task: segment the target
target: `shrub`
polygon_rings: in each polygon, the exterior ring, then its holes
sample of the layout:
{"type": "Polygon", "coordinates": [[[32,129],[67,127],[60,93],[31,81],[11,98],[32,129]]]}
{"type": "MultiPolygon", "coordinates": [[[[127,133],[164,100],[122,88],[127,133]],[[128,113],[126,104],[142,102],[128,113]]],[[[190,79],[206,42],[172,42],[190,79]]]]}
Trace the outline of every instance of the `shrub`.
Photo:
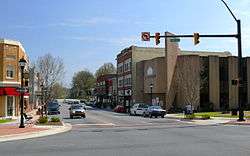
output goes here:
{"type": "Polygon", "coordinates": [[[195,114],[187,114],[186,116],[185,114],[185,119],[194,119],[195,118],[195,114]]]}
{"type": "Polygon", "coordinates": [[[200,118],[205,119],[210,119],[210,115],[206,114],[204,114],[200,116],[202,117],[200,118]]]}
{"type": "Polygon", "coordinates": [[[49,120],[52,122],[60,122],[60,118],[58,117],[53,117],[49,120]]]}
{"type": "Polygon", "coordinates": [[[47,123],[48,121],[48,117],[44,116],[43,118],[42,116],[38,119],[38,123],[42,123],[40,124],[44,123],[47,123]]]}

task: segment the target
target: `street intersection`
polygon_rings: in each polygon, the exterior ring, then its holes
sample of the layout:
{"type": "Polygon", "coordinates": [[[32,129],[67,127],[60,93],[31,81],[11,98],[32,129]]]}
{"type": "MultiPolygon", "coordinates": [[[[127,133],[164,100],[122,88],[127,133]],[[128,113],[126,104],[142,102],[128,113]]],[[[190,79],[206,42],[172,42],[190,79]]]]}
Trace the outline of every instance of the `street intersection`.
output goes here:
{"type": "Polygon", "coordinates": [[[123,156],[128,155],[145,156],[158,155],[163,156],[170,155],[187,155],[198,156],[202,155],[206,156],[217,155],[244,155],[248,156],[250,152],[249,143],[250,145],[249,133],[250,127],[246,126],[212,125],[197,125],[188,123],[174,119],[160,118],[145,118],[138,116],[130,116],[126,114],[118,114],[113,112],[90,108],[87,109],[86,119],[81,118],[69,119],[68,109],[68,105],[62,104],[60,115],[65,123],[69,123],[72,124],[72,130],[68,132],[50,136],[38,138],[14,141],[0,143],[1,155],[8,156],[41,156],[45,155],[56,156],[61,155],[59,156],[77,155],[96,156],[100,155],[105,156],[123,156]]]}

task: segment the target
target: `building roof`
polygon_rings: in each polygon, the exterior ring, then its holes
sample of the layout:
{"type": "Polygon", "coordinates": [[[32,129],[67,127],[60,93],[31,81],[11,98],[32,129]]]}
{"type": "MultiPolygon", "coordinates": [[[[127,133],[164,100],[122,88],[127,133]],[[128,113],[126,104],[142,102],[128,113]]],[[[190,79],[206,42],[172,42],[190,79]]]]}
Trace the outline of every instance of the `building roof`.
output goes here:
{"type": "Polygon", "coordinates": [[[25,50],[21,43],[18,41],[13,40],[5,39],[0,38],[0,43],[8,44],[12,45],[16,45],[19,46],[25,53],[25,50]]]}
{"type": "Polygon", "coordinates": [[[181,54],[179,55],[192,55],[207,56],[214,56],[225,57],[232,56],[232,54],[230,52],[226,51],[222,52],[218,52],[204,51],[191,51],[181,50],[181,54]]]}

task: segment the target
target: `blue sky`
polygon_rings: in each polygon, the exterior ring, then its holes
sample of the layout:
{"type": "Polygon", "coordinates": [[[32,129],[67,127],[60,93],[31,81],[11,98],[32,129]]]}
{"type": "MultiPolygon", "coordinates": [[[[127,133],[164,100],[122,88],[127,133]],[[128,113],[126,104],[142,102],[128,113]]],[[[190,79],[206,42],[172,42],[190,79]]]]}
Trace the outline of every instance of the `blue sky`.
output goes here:
{"type": "MultiPolygon", "coordinates": [[[[220,0],[127,0],[125,1],[113,0],[26,0],[6,0],[1,2],[0,9],[3,14],[0,23],[0,38],[19,40],[25,48],[32,62],[38,57],[50,52],[53,56],[60,56],[64,60],[66,68],[65,76],[63,81],[66,85],[70,85],[71,79],[74,73],[83,69],[87,69],[94,73],[97,68],[106,62],[111,62],[115,63],[116,56],[122,49],[131,45],[155,47],[154,41],[148,42],[142,42],[140,39],[140,33],[144,31],[165,33],[163,32],[167,31],[179,34],[191,34],[196,31],[202,34],[227,34],[236,33],[236,23],[220,0]]],[[[237,55],[237,44],[236,39],[200,39],[200,45],[194,46],[191,38],[181,40],[180,45],[181,49],[186,50],[230,51],[232,54],[237,55]]],[[[250,28],[250,0],[241,0],[233,1],[225,0],[237,17],[242,20],[243,56],[250,56],[250,28]]],[[[157,47],[163,47],[163,42],[157,47]]]]}

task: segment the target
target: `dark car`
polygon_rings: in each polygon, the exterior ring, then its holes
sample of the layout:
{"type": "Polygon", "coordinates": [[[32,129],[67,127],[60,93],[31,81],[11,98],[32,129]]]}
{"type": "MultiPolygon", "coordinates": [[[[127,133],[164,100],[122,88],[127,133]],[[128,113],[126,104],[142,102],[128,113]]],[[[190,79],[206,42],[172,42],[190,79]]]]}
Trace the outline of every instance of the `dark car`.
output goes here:
{"type": "Polygon", "coordinates": [[[56,102],[50,102],[49,104],[48,102],[47,109],[48,115],[55,115],[60,114],[59,107],[60,105],[56,102]]]}
{"type": "Polygon", "coordinates": [[[166,113],[166,110],[164,110],[159,106],[149,106],[143,113],[143,115],[144,117],[149,116],[151,119],[154,115],[157,119],[158,116],[161,116],[163,119],[166,113]]]}

